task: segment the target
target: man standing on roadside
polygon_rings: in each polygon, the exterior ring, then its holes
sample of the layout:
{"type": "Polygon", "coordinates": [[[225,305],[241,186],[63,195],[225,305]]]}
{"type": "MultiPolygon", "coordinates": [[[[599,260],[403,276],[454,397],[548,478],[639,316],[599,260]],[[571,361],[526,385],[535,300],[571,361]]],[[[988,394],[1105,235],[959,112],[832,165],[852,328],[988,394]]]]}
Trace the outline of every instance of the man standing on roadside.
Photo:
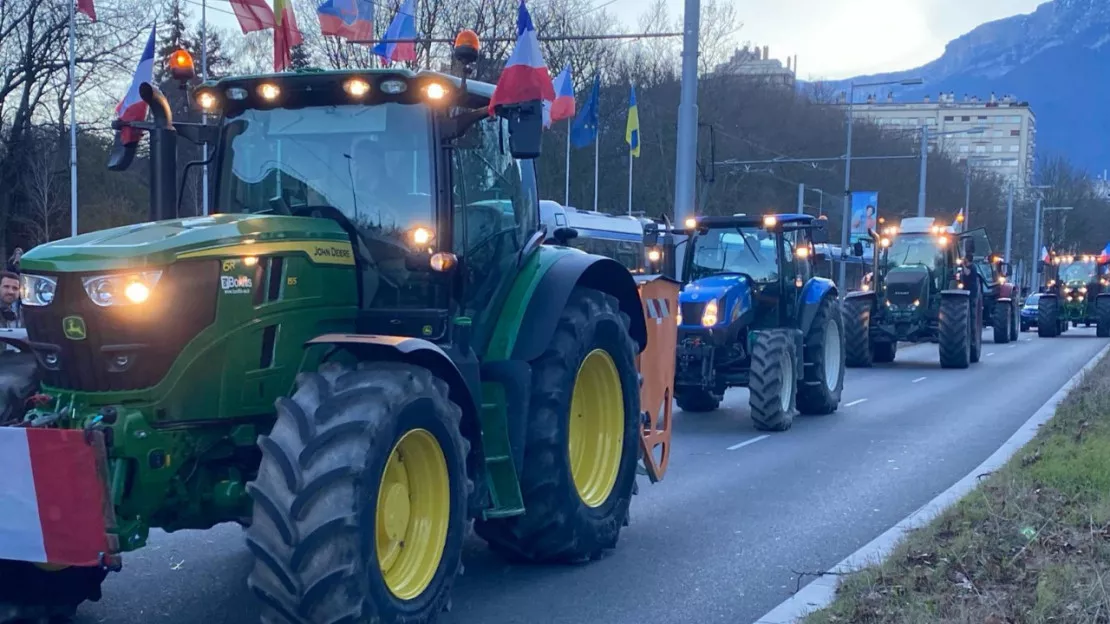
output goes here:
{"type": "Polygon", "coordinates": [[[0,272],[0,328],[9,328],[22,327],[21,311],[19,306],[20,282],[18,275],[8,271],[0,272]]]}

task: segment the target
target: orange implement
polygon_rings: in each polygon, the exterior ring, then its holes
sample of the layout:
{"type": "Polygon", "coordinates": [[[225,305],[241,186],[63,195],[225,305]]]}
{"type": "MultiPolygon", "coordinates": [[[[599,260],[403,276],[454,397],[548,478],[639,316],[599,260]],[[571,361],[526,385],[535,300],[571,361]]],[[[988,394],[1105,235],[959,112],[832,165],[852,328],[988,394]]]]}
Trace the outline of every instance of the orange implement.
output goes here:
{"type": "Polygon", "coordinates": [[[671,439],[673,386],[677,337],[677,321],[679,282],[660,275],[636,276],[647,327],[647,348],[637,357],[637,365],[641,378],[641,407],[643,411],[640,428],[643,465],[652,484],[663,478],[669,461],[671,439]]]}

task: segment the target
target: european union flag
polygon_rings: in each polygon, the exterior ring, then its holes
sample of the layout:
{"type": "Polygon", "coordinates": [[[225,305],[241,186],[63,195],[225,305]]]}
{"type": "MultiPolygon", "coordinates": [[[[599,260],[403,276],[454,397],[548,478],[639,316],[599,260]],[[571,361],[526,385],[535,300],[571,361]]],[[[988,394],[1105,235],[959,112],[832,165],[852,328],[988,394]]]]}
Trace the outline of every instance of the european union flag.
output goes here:
{"type": "Polygon", "coordinates": [[[597,75],[590,95],[573,124],[570,137],[573,145],[578,148],[587,147],[597,140],[599,120],[600,79],[597,75]]]}

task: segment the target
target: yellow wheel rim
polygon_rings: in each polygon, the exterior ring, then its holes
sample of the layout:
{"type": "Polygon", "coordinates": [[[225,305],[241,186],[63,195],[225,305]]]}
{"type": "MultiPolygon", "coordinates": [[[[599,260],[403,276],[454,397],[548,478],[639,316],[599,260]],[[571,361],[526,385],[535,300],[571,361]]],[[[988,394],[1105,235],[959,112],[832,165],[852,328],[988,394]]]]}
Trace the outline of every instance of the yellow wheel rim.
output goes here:
{"type": "Polygon", "coordinates": [[[588,353],[577,373],[571,402],[568,446],[572,475],[579,496],[587,506],[598,507],[606,501],[615,485],[619,471],[624,435],[624,407],[621,380],[616,366],[610,355],[600,348],[588,353]]]}
{"type": "Polygon", "coordinates": [[[391,451],[380,483],[377,497],[375,542],[379,566],[387,587],[399,599],[410,600],[424,592],[432,582],[441,561],[450,522],[450,487],[445,457],[436,438],[425,429],[414,429],[404,434],[391,451]]]}

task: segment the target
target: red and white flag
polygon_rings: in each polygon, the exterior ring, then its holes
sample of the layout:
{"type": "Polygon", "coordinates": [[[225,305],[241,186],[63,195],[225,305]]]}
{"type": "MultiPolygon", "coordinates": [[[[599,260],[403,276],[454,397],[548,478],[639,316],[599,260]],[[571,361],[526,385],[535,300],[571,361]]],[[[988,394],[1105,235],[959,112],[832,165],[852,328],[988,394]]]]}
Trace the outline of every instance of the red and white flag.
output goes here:
{"type": "Polygon", "coordinates": [[[0,427],[0,559],[79,566],[99,565],[102,553],[110,554],[105,517],[106,487],[100,476],[96,452],[80,430],[42,429],[17,427],[0,427]]]}
{"type": "Polygon", "coordinates": [[[265,0],[230,0],[235,15],[244,34],[252,32],[270,29],[275,27],[275,14],[265,0]]]}
{"type": "MultiPolygon", "coordinates": [[[[123,121],[140,122],[145,120],[148,110],[147,104],[141,99],[139,89],[142,82],[153,82],[154,53],[155,43],[155,27],[153,27],[142,56],[137,66],[130,88],[125,96],[116,107],[116,112],[119,119],[123,121]]],[[[122,144],[127,145],[139,141],[141,137],[141,131],[135,128],[125,127],[120,130],[120,136],[122,144]]]]}
{"type": "Polygon", "coordinates": [[[555,102],[556,98],[554,87],[543,57],[539,39],[530,15],[523,0],[521,0],[518,13],[518,41],[499,79],[489,105],[491,116],[498,105],[516,104],[534,100],[555,102]]]}

